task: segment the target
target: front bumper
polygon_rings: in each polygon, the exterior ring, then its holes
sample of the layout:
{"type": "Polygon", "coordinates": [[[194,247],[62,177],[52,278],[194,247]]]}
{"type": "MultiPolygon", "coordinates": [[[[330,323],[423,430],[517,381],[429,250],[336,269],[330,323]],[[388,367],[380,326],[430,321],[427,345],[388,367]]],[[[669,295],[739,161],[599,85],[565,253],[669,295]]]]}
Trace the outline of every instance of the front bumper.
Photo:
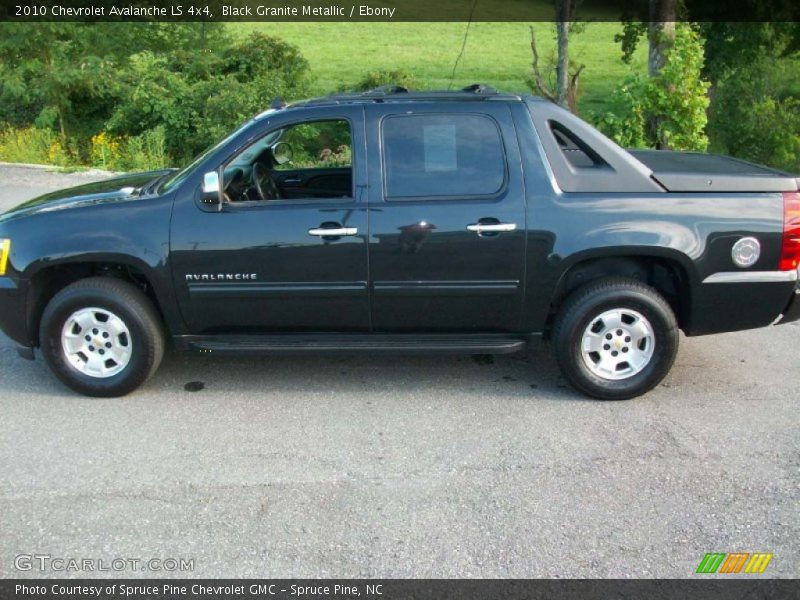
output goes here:
{"type": "Polygon", "coordinates": [[[21,346],[30,348],[32,344],[28,334],[26,300],[26,287],[20,284],[20,281],[10,277],[0,277],[0,328],[8,337],[21,346]]]}

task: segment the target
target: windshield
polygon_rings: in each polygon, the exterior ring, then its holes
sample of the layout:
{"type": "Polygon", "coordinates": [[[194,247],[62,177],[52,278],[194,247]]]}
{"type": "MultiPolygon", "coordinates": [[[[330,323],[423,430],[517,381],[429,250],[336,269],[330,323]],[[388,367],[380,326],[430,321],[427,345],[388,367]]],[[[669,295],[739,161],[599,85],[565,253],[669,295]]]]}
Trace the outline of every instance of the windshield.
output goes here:
{"type": "Polygon", "coordinates": [[[246,122],[222,140],[206,150],[198,156],[186,167],[171,174],[164,180],[159,189],[159,193],[167,193],[182,183],[195,169],[195,168],[214,152],[226,144],[236,136],[253,122],[262,118],[275,111],[271,109],[261,113],[255,117],[246,122]]]}

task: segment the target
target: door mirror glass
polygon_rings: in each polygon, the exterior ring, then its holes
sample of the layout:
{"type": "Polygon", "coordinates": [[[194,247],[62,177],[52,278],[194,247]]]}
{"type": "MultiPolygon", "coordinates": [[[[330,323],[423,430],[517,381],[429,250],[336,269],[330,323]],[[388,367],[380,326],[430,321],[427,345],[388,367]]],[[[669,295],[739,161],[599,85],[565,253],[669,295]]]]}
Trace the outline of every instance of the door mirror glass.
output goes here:
{"type": "Polygon", "coordinates": [[[279,142],[273,146],[272,151],[273,157],[276,163],[279,165],[290,163],[293,157],[293,149],[287,142],[279,142]]]}
{"type": "Polygon", "coordinates": [[[215,171],[204,173],[202,188],[202,202],[206,204],[222,204],[222,197],[219,173],[215,171]]]}
{"type": "Polygon", "coordinates": [[[220,185],[219,174],[215,171],[205,173],[203,183],[203,195],[218,195],[220,190],[220,185]]]}

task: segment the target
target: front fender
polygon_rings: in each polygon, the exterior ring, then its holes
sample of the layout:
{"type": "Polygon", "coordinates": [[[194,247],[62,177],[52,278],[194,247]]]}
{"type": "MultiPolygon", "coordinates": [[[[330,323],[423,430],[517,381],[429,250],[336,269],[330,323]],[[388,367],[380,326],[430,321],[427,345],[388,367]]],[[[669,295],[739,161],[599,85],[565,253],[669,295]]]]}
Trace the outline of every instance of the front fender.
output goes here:
{"type": "Polygon", "coordinates": [[[38,296],[58,267],[91,264],[117,265],[130,268],[147,279],[170,329],[180,329],[182,325],[172,289],[169,262],[169,241],[172,198],[149,198],[116,204],[98,205],[36,214],[4,223],[3,231],[12,241],[11,268],[20,290],[24,290],[27,318],[27,338],[30,343],[36,339],[35,325],[36,315],[42,306],[37,306],[38,296]]]}

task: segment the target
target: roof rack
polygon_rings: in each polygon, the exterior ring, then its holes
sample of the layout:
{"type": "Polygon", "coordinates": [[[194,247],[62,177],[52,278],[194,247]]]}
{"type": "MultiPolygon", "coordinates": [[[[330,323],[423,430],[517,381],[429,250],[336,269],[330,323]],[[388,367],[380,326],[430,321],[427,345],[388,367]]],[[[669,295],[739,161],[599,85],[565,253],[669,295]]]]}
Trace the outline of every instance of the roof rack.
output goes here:
{"type": "Polygon", "coordinates": [[[384,96],[382,95],[409,93],[409,89],[403,86],[391,84],[389,85],[384,85],[367,91],[362,94],[365,96],[384,96]]]}
{"type": "Polygon", "coordinates": [[[475,83],[465,87],[461,91],[463,92],[481,94],[493,95],[497,95],[498,93],[496,89],[490,86],[483,84],[479,83],[475,83]]]}
{"type": "Polygon", "coordinates": [[[307,100],[293,105],[302,106],[332,104],[350,104],[370,102],[381,103],[386,102],[419,101],[473,100],[477,101],[493,99],[522,100],[519,95],[502,93],[488,85],[476,83],[459,90],[434,90],[412,91],[405,87],[398,85],[387,85],[363,92],[339,93],[323,97],[307,100]]]}
{"type": "Polygon", "coordinates": [[[272,109],[281,109],[287,107],[288,105],[283,98],[279,96],[274,99],[273,100],[270,105],[271,110],[272,109]]]}

